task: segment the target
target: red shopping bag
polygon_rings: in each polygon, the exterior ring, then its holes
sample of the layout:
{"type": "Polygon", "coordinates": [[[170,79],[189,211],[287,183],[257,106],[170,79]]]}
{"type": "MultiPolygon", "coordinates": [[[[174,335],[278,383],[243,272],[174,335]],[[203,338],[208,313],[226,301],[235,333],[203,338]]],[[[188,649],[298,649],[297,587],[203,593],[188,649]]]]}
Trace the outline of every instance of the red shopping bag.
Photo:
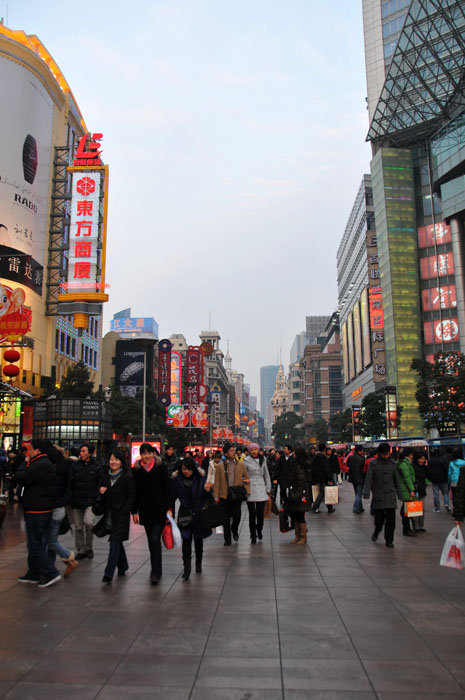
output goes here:
{"type": "Polygon", "coordinates": [[[174,543],[172,529],[171,524],[169,520],[167,520],[165,525],[162,531],[162,537],[164,545],[168,549],[174,549],[174,543]]]}

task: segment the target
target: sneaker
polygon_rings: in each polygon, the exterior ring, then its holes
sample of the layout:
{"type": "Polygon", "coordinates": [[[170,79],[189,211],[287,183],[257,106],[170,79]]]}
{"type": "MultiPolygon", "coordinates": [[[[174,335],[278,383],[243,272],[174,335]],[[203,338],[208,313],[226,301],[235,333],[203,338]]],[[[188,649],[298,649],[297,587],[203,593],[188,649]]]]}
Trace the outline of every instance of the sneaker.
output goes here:
{"type": "Polygon", "coordinates": [[[449,505],[446,505],[445,508],[447,512],[451,512],[451,509],[449,505]]]}
{"type": "Polygon", "coordinates": [[[53,576],[53,575],[49,578],[38,584],[39,589],[40,588],[45,588],[50,586],[54,584],[60,580],[61,579],[61,575],[59,574],[55,576],[53,576]]]}
{"type": "Polygon", "coordinates": [[[39,583],[39,579],[26,574],[26,575],[18,577],[17,580],[18,582],[23,583],[33,584],[37,584],[39,583]]]}

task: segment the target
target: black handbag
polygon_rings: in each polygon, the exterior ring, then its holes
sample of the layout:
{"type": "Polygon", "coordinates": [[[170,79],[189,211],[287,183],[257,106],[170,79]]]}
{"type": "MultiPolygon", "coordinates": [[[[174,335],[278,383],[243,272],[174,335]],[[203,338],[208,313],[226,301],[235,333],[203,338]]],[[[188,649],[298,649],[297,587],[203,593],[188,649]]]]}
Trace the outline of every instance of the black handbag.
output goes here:
{"type": "Polygon", "coordinates": [[[228,500],[231,502],[244,502],[247,498],[247,489],[243,486],[230,486],[228,489],[228,500]]]}
{"type": "Polygon", "coordinates": [[[191,512],[189,512],[183,515],[178,515],[177,523],[179,528],[182,529],[186,529],[191,527],[193,520],[193,516],[191,512]]]}
{"type": "Polygon", "coordinates": [[[96,501],[92,507],[92,511],[95,515],[99,516],[104,514],[105,508],[105,503],[104,498],[102,498],[99,494],[99,496],[96,501]]]}
{"type": "Polygon", "coordinates": [[[65,515],[62,521],[61,522],[58,534],[60,535],[64,535],[69,532],[71,528],[69,519],[67,513],[65,513],[65,515]]]}
{"type": "Polygon", "coordinates": [[[92,532],[98,537],[101,538],[111,534],[111,527],[109,527],[106,517],[104,517],[99,520],[95,526],[91,528],[92,532]]]}
{"type": "Polygon", "coordinates": [[[223,501],[215,502],[214,500],[206,503],[200,512],[200,521],[202,530],[209,530],[223,525],[227,517],[227,511],[225,502],[223,501]]]}

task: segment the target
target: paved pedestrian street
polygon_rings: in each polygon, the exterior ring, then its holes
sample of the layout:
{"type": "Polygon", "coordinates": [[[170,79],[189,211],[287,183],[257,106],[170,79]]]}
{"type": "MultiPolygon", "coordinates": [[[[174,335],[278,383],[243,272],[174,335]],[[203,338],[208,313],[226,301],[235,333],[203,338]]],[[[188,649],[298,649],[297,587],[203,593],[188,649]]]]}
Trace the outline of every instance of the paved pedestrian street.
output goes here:
{"type": "MultiPolygon", "coordinates": [[[[181,581],[181,551],[163,552],[164,573],[159,587],[149,586],[149,566],[145,532],[133,525],[128,546],[129,574],[104,587],[101,582],[108,546],[106,540],[97,540],[94,560],[82,562],[72,576],[45,590],[16,582],[16,577],[26,572],[24,531],[17,505],[10,510],[0,535],[0,696],[7,698],[125,699],[204,700],[220,698],[226,700],[381,699],[465,698],[465,573],[439,567],[440,552],[453,520],[445,511],[434,513],[429,489],[425,526],[428,531],[415,538],[403,538],[398,515],[394,550],[371,542],[372,520],[368,511],[358,516],[352,515],[353,487],[344,483],[341,502],[334,514],[309,514],[309,547],[290,546],[291,534],[279,534],[276,516],[265,522],[264,542],[251,546],[244,510],[239,544],[224,548],[220,534],[206,540],[203,574],[193,574],[188,584],[181,581]]],[[[69,534],[63,540],[72,545],[69,534]]]]}

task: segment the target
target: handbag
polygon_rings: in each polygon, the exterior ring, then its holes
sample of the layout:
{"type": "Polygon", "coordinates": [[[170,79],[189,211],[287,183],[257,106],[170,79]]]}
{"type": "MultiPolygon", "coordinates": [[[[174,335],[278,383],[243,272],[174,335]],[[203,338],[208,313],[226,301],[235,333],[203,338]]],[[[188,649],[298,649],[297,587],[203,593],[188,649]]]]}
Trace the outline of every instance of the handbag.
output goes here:
{"type": "Polygon", "coordinates": [[[423,515],[423,504],[421,500],[411,501],[404,502],[404,517],[417,517],[423,515]]]}
{"type": "Polygon", "coordinates": [[[245,487],[240,485],[241,486],[232,486],[228,487],[228,500],[232,502],[242,502],[247,500],[247,491],[245,487]]]}
{"type": "Polygon", "coordinates": [[[279,511],[279,528],[281,533],[289,532],[292,528],[292,523],[291,518],[286,508],[279,511]]]}
{"type": "Polygon", "coordinates": [[[111,526],[110,528],[107,522],[107,519],[102,516],[100,516],[97,523],[91,528],[92,532],[98,537],[101,538],[111,534],[111,526]]]}
{"type": "Polygon", "coordinates": [[[173,517],[167,512],[167,518],[166,523],[162,531],[162,538],[166,548],[169,549],[179,548],[181,546],[182,538],[180,531],[173,517]]]}
{"type": "Polygon", "coordinates": [[[97,514],[94,511],[95,505],[93,506],[88,506],[85,510],[84,516],[83,520],[85,525],[86,525],[92,529],[103,517],[104,513],[103,508],[101,513],[97,514]]]}
{"type": "Polygon", "coordinates": [[[60,535],[64,535],[69,532],[71,528],[69,519],[67,513],[65,513],[65,515],[61,522],[60,527],[58,533],[60,535]]]}
{"type": "Polygon", "coordinates": [[[220,500],[219,503],[213,500],[206,503],[200,511],[200,522],[202,530],[210,530],[223,525],[227,517],[227,511],[225,502],[220,500]]]}
{"type": "Polygon", "coordinates": [[[325,486],[324,493],[325,505],[334,505],[338,503],[338,486],[325,486]]]}
{"type": "Polygon", "coordinates": [[[441,554],[440,565],[442,566],[459,569],[463,569],[465,562],[465,543],[460,527],[456,525],[450,532],[446,540],[441,554]]]}
{"type": "Polygon", "coordinates": [[[177,523],[179,528],[182,529],[186,529],[191,527],[193,520],[193,516],[192,512],[189,512],[183,515],[178,514],[177,523]]]}

